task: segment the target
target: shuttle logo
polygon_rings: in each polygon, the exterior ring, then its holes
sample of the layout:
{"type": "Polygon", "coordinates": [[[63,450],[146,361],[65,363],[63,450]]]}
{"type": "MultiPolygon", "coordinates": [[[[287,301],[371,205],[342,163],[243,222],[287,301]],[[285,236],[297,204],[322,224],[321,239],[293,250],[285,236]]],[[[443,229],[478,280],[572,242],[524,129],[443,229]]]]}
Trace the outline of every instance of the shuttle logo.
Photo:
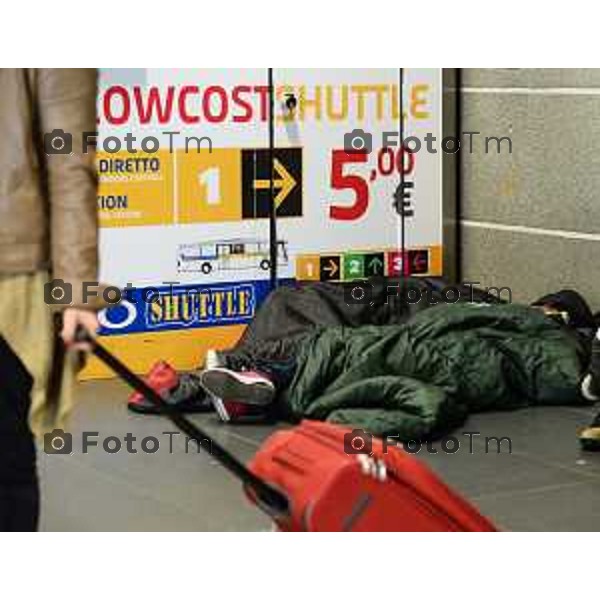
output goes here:
{"type": "Polygon", "coordinates": [[[125,331],[129,331],[136,321],[138,316],[138,310],[136,304],[128,300],[122,299],[118,306],[111,307],[103,310],[98,313],[98,320],[101,327],[101,333],[105,333],[125,331]]]}
{"type": "Polygon", "coordinates": [[[216,325],[250,319],[254,313],[254,288],[250,285],[237,285],[228,287],[212,288],[192,288],[173,293],[159,293],[155,301],[146,306],[146,323],[149,328],[163,328],[170,325],[185,327],[193,325],[216,325]]]}
{"type": "Polygon", "coordinates": [[[168,330],[195,327],[204,327],[247,323],[254,316],[256,308],[269,291],[269,283],[265,281],[258,281],[238,284],[220,284],[213,286],[194,285],[173,287],[136,288],[126,299],[124,295],[118,305],[111,306],[99,313],[100,331],[101,335],[113,335],[147,331],[168,330]],[[152,290],[150,302],[147,293],[152,290]]]}

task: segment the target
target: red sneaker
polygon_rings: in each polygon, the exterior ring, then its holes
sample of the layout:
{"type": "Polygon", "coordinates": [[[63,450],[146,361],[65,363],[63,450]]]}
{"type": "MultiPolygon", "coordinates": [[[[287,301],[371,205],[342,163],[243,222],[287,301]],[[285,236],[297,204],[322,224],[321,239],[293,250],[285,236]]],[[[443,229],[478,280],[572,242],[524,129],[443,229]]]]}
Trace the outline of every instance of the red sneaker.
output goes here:
{"type": "MultiPolygon", "coordinates": [[[[155,363],[146,376],[144,380],[150,387],[164,398],[174,389],[179,385],[179,377],[174,368],[165,361],[160,361],[155,363]]],[[[134,412],[146,414],[159,414],[162,410],[150,401],[144,398],[141,393],[135,391],[128,397],[128,409],[134,412]]]]}

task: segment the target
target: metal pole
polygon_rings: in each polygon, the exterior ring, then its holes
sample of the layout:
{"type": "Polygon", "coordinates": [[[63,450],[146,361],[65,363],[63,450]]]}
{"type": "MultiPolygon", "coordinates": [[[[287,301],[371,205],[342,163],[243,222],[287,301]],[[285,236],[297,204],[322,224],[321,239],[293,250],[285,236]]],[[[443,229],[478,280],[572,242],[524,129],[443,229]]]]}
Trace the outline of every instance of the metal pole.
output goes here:
{"type": "Polygon", "coordinates": [[[276,288],[278,284],[277,269],[278,251],[277,242],[277,208],[275,202],[274,171],[275,151],[275,94],[273,78],[273,68],[268,68],[269,108],[268,141],[269,147],[268,155],[269,157],[269,170],[270,174],[269,181],[270,202],[269,207],[269,237],[270,259],[270,281],[272,290],[276,288]]]}
{"type": "Polygon", "coordinates": [[[400,67],[398,80],[399,86],[399,121],[398,125],[399,137],[399,151],[401,156],[400,181],[400,192],[398,200],[399,202],[398,206],[400,210],[401,226],[400,238],[401,246],[401,255],[402,263],[401,278],[408,274],[408,266],[406,252],[406,232],[404,195],[405,191],[404,154],[404,121],[403,117],[404,107],[404,69],[400,67]]]}

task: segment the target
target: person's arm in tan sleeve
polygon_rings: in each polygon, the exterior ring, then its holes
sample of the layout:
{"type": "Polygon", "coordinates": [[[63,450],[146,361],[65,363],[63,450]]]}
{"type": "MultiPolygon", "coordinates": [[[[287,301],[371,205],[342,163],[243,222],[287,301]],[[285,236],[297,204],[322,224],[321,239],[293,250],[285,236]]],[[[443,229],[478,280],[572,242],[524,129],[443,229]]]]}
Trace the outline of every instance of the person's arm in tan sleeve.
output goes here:
{"type": "Polygon", "coordinates": [[[93,147],[84,155],[82,141],[84,132],[94,132],[96,128],[97,69],[36,69],[33,73],[41,139],[39,143],[44,146],[44,135],[57,130],[64,130],[65,134],[72,136],[72,154],[44,154],[46,161],[46,181],[49,206],[52,278],[61,279],[72,285],[73,305],[64,311],[63,337],[67,343],[72,343],[75,329],[79,323],[91,331],[97,329],[97,319],[93,310],[98,308],[98,299],[90,298],[87,304],[83,303],[82,295],[83,281],[96,282],[98,277],[98,240],[97,177],[93,147]]]}

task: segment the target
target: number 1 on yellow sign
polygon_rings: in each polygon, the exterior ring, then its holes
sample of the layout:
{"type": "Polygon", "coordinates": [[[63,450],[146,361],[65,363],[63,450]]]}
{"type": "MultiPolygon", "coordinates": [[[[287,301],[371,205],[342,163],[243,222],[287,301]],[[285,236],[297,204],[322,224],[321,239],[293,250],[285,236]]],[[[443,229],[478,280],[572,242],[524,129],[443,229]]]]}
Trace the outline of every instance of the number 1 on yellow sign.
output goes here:
{"type": "Polygon", "coordinates": [[[241,151],[237,149],[213,149],[212,154],[206,151],[186,153],[180,150],[177,158],[179,174],[179,222],[184,223],[219,222],[241,220],[242,215],[241,188],[241,151]]]}

